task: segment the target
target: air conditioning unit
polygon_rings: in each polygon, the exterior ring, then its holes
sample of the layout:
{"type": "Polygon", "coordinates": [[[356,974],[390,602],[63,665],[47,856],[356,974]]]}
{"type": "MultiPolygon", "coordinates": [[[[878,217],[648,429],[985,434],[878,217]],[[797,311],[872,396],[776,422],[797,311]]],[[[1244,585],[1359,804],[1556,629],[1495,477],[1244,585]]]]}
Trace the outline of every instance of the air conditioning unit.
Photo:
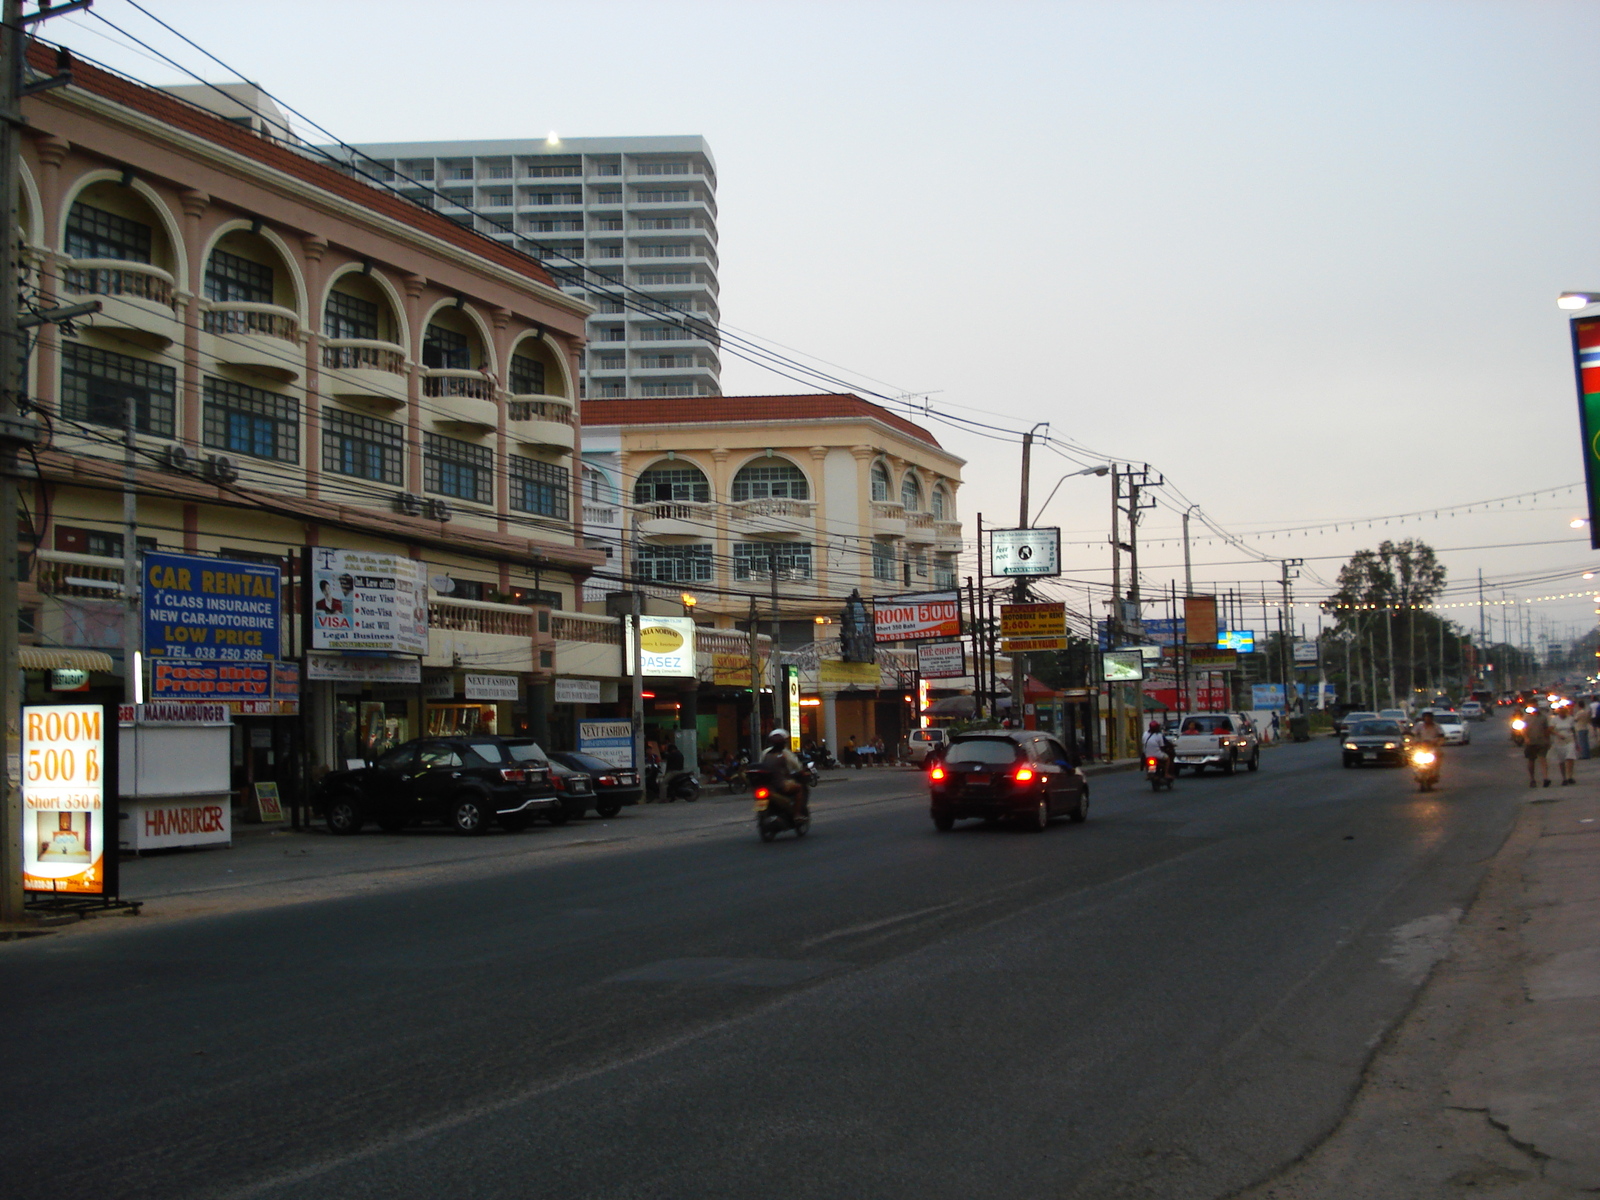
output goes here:
{"type": "Polygon", "coordinates": [[[239,476],[239,470],[234,460],[226,456],[220,455],[212,455],[207,458],[204,467],[204,473],[207,479],[224,484],[231,483],[237,480],[239,476]]]}
{"type": "Polygon", "coordinates": [[[395,495],[396,508],[401,514],[414,517],[423,515],[424,505],[421,497],[413,493],[403,492],[395,495]]]}
{"type": "Polygon", "coordinates": [[[195,462],[192,456],[180,445],[174,444],[166,447],[160,454],[160,459],[164,468],[173,473],[184,474],[192,473],[195,467],[195,462]]]}
{"type": "Polygon", "coordinates": [[[427,515],[432,519],[442,523],[451,520],[453,513],[448,503],[442,500],[432,499],[427,502],[427,515]]]}

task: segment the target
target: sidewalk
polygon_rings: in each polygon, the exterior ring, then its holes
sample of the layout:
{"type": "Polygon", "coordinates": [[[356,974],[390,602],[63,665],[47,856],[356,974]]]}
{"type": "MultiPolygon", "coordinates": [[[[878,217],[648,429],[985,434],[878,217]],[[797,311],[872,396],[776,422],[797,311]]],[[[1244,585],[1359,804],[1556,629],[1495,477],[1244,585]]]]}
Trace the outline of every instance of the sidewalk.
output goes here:
{"type": "Polygon", "coordinates": [[[1241,1194],[1241,1200],[1355,1200],[1366,1197],[1429,1200],[1487,1194],[1524,1200],[1552,1200],[1600,1192],[1600,803],[1587,780],[1576,788],[1531,792],[1516,827],[1495,859],[1479,895],[1454,935],[1450,954],[1435,971],[1410,1014],[1377,1051],[1349,1113],[1327,1141],[1279,1178],[1241,1194]]]}

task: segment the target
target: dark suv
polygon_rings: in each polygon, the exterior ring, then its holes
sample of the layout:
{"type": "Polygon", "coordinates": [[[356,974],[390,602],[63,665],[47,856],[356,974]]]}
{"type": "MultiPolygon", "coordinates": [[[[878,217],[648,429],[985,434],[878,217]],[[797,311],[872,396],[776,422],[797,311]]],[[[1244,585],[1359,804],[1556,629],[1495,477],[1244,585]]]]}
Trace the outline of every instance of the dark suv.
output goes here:
{"type": "Polygon", "coordinates": [[[1067,750],[1053,736],[1036,730],[973,732],[956,736],[949,744],[942,759],[929,771],[931,816],[938,831],[949,831],[957,819],[980,816],[991,823],[1010,818],[1024,821],[1029,829],[1043,831],[1055,816],[1066,815],[1074,822],[1085,821],[1089,811],[1089,791],[1086,779],[1067,750]]]}
{"type": "Polygon", "coordinates": [[[482,834],[495,822],[511,832],[527,828],[538,815],[560,824],[566,820],[560,796],[552,785],[549,761],[535,743],[486,735],[414,739],[386,752],[365,768],[330,773],[320,784],[314,799],[332,833],[355,834],[370,820],[392,833],[420,821],[443,821],[462,834],[482,834]]]}

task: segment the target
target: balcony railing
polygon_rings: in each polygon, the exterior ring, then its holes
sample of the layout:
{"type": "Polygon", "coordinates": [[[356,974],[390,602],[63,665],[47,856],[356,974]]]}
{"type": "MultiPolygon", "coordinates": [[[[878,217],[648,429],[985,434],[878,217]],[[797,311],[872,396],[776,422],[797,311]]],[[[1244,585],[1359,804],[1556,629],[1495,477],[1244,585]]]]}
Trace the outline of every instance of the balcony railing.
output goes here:
{"type": "Polygon", "coordinates": [[[436,600],[429,603],[430,628],[454,632],[468,632],[532,638],[534,633],[534,611],[526,607],[515,605],[504,605],[478,601],[444,601],[436,600]]]}
{"type": "Polygon", "coordinates": [[[780,497],[768,497],[733,502],[731,507],[735,519],[747,519],[755,517],[793,517],[810,519],[815,511],[815,501],[780,497]]]}
{"type": "Polygon", "coordinates": [[[168,273],[152,264],[115,260],[76,260],[65,270],[63,280],[65,291],[76,294],[114,296],[141,299],[171,307],[175,306],[173,281],[168,273]]]}
{"type": "Polygon", "coordinates": [[[640,520],[669,520],[710,521],[714,514],[714,506],[708,503],[696,502],[653,502],[639,505],[637,511],[640,520]]]}
{"type": "Polygon", "coordinates": [[[897,502],[874,500],[870,502],[873,518],[887,520],[905,520],[906,514],[903,505],[897,502]]]}
{"type": "Polygon", "coordinates": [[[493,401],[495,394],[495,381],[481,372],[462,369],[428,368],[423,381],[423,391],[425,396],[433,398],[460,398],[493,401]]]}
{"type": "Polygon", "coordinates": [[[273,305],[244,302],[213,302],[203,315],[203,328],[206,333],[229,335],[264,335],[297,344],[299,337],[298,317],[293,313],[273,305]]]}
{"type": "Polygon", "coordinates": [[[361,339],[330,339],[322,342],[322,366],[326,368],[379,370],[399,375],[404,374],[405,354],[402,348],[393,344],[361,339]]]}
{"type": "Polygon", "coordinates": [[[88,598],[114,601],[121,599],[124,582],[124,565],[122,559],[55,551],[42,550],[38,553],[34,577],[38,592],[47,595],[88,598]]]}
{"type": "Polygon", "coordinates": [[[935,523],[932,513],[912,511],[907,511],[904,515],[908,527],[913,528],[934,529],[935,523]]]}
{"type": "Polygon", "coordinates": [[[552,613],[552,634],[556,640],[621,646],[623,638],[621,622],[614,618],[604,619],[552,613]]]}
{"type": "Polygon", "coordinates": [[[573,425],[573,414],[569,405],[558,401],[536,401],[518,400],[507,403],[507,416],[509,421],[546,421],[569,425],[573,425]]]}
{"type": "Polygon", "coordinates": [[[618,524],[619,510],[614,507],[595,506],[585,504],[582,509],[584,523],[592,525],[611,525],[618,524]]]}

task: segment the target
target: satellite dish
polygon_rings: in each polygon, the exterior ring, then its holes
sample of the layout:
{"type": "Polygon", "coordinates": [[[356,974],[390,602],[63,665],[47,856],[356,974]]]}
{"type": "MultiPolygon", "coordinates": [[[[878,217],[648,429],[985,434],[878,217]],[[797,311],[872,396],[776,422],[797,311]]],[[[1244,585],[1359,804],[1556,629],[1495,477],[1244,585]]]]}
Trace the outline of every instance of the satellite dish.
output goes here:
{"type": "Polygon", "coordinates": [[[448,574],[441,574],[430,577],[430,585],[437,594],[449,594],[453,592],[455,586],[454,581],[448,574]]]}

